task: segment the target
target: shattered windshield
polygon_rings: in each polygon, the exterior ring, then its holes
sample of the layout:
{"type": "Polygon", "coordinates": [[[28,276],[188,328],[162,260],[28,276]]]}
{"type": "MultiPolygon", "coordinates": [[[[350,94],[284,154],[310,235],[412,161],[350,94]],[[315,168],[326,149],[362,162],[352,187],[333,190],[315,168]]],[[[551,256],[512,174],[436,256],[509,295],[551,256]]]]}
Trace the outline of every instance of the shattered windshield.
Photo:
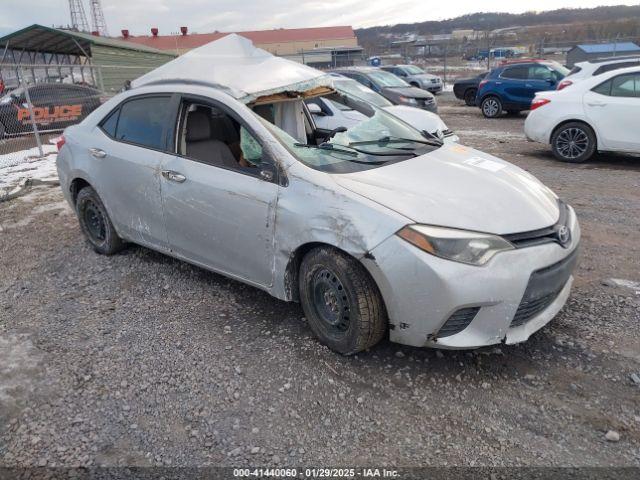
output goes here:
{"type": "MultiPolygon", "coordinates": [[[[442,143],[424,136],[420,132],[396,117],[377,107],[369,105],[367,110],[361,110],[366,119],[348,128],[340,127],[340,131],[327,132],[323,139],[323,132],[315,132],[316,141],[303,143],[268,121],[261,119],[278,140],[300,161],[311,168],[332,173],[345,173],[365,170],[417,157],[440,147],[442,143]]],[[[338,94],[323,97],[341,105],[344,101],[338,94]]]]}

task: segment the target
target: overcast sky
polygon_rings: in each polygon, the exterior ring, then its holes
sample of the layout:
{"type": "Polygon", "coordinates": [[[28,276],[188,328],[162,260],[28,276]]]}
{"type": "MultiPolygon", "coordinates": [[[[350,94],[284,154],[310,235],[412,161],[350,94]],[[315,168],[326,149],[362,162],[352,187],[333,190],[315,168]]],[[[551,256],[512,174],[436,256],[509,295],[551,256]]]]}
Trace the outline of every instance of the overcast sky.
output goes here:
{"type": "MultiPolygon", "coordinates": [[[[191,32],[230,31],[341,25],[364,27],[450,18],[479,11],[504,11],[516,13],[532,10],[548,10],[566,7],[591,7],[601,5],[634,5],[639,1],[575,0],[524,0],[507,2],[495,0],[448,0],[431,2],[422,0],[188,0],[102,0],[107,25],[111,35],[119,35],[121,29],[128,28],[132,34],[147,34],[152,26],[159,27],[161,34],[177,32],[180,26],[188,26],[191,32]]],[[[4,34],[34,23],[49,25],[68,25],[69,19],[68,0],[0,0],[0,34],[4,34]]],[[[82,0],[89,19],[89,0],[82,0]]]]}

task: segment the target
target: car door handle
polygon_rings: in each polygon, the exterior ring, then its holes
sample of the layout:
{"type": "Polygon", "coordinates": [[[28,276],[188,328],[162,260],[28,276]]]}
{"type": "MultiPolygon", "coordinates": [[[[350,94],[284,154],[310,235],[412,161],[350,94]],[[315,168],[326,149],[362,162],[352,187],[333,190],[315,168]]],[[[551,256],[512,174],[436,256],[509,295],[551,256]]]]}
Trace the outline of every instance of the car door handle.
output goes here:
{"type": "Polygon", "coordinates": [[[161,173],[164,178],[170,181],[178,183],[182,183],[186,181],[186,177],[178,172],[173,171],[169,170],[163,170],[161,173]]]}
{"type": "Polygon", "coordinates": [[[606,103],[602,102],[589,102],[587,103],[589,106],[598,107],[603,107],[607,105],[606,103]]]}
{"type": "Polygon", "coordinates": [[[500,85],[503,83],[500,81],[496,81],[495,83],[496,85],[500,85]]]}
{"type": "Polygon", "coordinates": [[[104,158],[108,155],[103,150],[96,148],[89,148],[89,151],[92,156],[96,158],[104,158]]]}
{"type": "Polygon", "coordinates": [[[532,87],[532,84],[527,83],[526,85],[525,83],[525,87],[530,88],[532,87]]]}

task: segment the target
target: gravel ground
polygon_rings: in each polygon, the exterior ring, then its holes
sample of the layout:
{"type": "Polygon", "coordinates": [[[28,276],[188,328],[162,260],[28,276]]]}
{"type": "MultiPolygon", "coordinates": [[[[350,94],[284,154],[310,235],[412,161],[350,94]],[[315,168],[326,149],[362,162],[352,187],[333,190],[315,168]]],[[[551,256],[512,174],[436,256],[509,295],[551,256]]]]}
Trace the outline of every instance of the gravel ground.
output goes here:
{"type": "Polygon", "coordinates": [[[28,195],[0,204],[0,466],[90,466],[149,465],[302,466],[391,465],[402,466],[640,466],[640,215],[640,158],[606,155],[587,165],[577,166],[556,163],[545,146],[525,142],[522,130],[524,116],[484,120],[478,110],[441,95],[441,115],[465,143],[514,162],[540,178],[576,208],[583,228],[582,256],[572,297],[558,317],[523,345],[455,352],[407,348],[384,341],[372,350],[350,358],[338,356],[313,340],[299,305],[280,302],[258,290],[134,245],[112,258],[96,255],[83,240],[76,220],[57,188],[36,187],[28,195]]]}

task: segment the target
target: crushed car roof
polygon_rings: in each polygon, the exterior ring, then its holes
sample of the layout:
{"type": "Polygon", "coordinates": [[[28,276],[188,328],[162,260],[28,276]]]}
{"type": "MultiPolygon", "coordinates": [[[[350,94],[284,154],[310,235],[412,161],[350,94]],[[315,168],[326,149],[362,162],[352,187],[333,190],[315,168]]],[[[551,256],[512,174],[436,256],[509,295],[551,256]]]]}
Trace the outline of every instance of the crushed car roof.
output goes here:
{"type": "Polygon", "coordinates": [[[254,46],[250,40],[235,34],[230,35],[192,50],[133,81],[132,88],[149,85],[174,82],[204,84],[222,89],[235,98],[245,103],[251,103],[263,97],[273,97],[282,94],[292,95],[331,90],[333,81],[330,76],[320,71],[299,63],[275,56],[264,50],[254,46]]]}

